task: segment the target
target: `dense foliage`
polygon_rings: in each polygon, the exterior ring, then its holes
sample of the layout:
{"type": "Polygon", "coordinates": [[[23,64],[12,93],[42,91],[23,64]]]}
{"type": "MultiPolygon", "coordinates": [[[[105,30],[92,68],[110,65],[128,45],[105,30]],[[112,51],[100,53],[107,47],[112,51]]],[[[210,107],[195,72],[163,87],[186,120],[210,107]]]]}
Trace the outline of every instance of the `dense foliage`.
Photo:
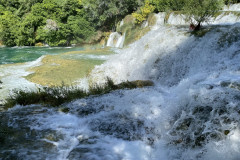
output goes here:
{"type": "Polygon", "coordinates": [[[152,0],[153,3],[156,7],[159,12],[167,11],[171,10],[175,11],[179,11],[183,9],[184,5],[187,0],[152,0]]]}
{"type": "Polygon", "coordinates": [[[149,0],[146,0],[144,6],[140,8],[137,12],[135,12],[132,14],[135,19],[136,19],[135,22],[138,23],[142,23],[145,19],[146,21],[147,16],[155,10],[155,6],[151,5],[149,0]]]}
{"type": "MultiPolygon", "coordinates": [[[[156,7],[157,11],[161,12],[166,11],[179,11],[183,10],[186,5],[189,5],[189,3],[194,3],[192,7],[192,9],[196,10],[200,10],[199,9],[197,6],[200,4],[206,3],[206,0],[193,0],[193,1],[191,0],[191,2],[187,0],[152,0],[152,2],[156,7]]],[[[221,0],[223,4],[224,3],[228,5],[229,4],[240,3],[240,0],[221,0]]],[[[209,3],[208,1],[207,3],[209,3]]],[[[217,3],[219,3],[218,1],[217,3]]]]}
{"type": "Polygon", "coordinates": [[[77,43],[90,42],[91,37],[96,33],[96,30],[108,30],[114,27],[118,21],[128,14],[136,10],[141,4],[142,0],[137,1],[135,0],[121,0],[123,1],[115,0],[108,1],[106,0],[102,1],[98,0],[10,0],[0,0],[0,40],[2,40],[4,45],[9,46],[25,46],[23,45],[32,46],[39,42],[47,44],[51,46],[65,46],[77,43]]]}
{"type": "Polygon", "coordinates": [[[82,0],[82,2],[87,13],[88,13],[88,17],[98,28],[107,29],[107,30],[112,29],[114,30],[117,23],[119,21],[124,18],[127,14],[130,14],[136,10],[142,5],[144,1],[142,0],[109,0],[82,0]]]}
{"type": "Polygon", "coordinates": [[[47,44],[51,46],[67,46],[72,44],[89,43],[100,40],[101,36],[97,32],[98,30],[105,31],[115,30],[118,22],[127,15],[132,13],[137,23],[142,23],[151,12],[174,11],[184,11],[188,16],[188,20],[194,19],[195,21],[200,22],[206,21],[214,14],[221,9],[223,3],[227,4],[238,3],[240,2],[240,0],[158,0],[0,0],[0,42],[7,46],[32,46],[38,44],[47,44]],[[94,36],[99,38],[97,40],[94,36]]]}

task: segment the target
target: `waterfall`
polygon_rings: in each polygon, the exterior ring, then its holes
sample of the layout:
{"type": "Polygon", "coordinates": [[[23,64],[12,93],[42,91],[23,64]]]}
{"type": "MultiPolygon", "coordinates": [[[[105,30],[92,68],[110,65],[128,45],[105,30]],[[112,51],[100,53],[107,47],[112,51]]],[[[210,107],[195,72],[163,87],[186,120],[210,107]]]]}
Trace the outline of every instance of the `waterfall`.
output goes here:
{"type": "Polygon", "coordinates": [[[125,33],[122,35],[117,32],[112,32],[114,33],[111,33],[107,42],[107,46],[111,47],[122,48],[124,44],[125,37],[125,33]]]}
{"type": "Polygon", "coordinates": [[[122,48],[124,44],[125,38],[125,33],[121,36],[120,37],[117,42],[116,45],[117,48],[122,48]]]}
{"type": "Polygon", "coordinates": [[[124,25],[124,21],[122,20],[120,23],[120,27],[124,25]]]}
{"type": "MultiPolygon", "coordinates": [[[[0,155],[4,155],[7,160],[9,155],[15,157],[24,157],[24,159],[33,159],[37,157],[41,159],[91,159],[118,160],[122,159],[135,160],[224,160],[235,160],[240,159],[240,57],[240,26],[237,19],[227,17],[224,21],[217,20],[207,27],[207,32],[200,37],[192,35],[186,26],[163,25],[164,17],[161,12],[156,26],[139,40],[133,43],[128,47],[118,50],[118,54],[114,54],[103,64],[95,67],[89,75],[89,80],[93,82],[104,83],[107,77],[111,78],[116,84],[124,81],[143,80],[152,80],[156,86],[135,89],[131,90],[125,89],[114,91],[104,95],[92,96],[88,98],[75,100],[62,106],[68,113],[63,113],[58,107],[44,107],[40,105],[24,106],[18,106],[0,114],[1,125],[9,127],[16,137],[7,137],[5,141],[14,143],[15,145],[4,146],[0,144],[0,155]]],[[[108,46],[118,46],[121,35],[115,32],[109,38],[108,46]]],[[[172,24],[182,24],[181,17],[173,16],[168,20],[172,24]]]]}
{"type": "Polygon", "coordinates": [[[224,6],[223,11],[240,11],[240,3],[237,4],[229,5],[224,6]]]}
{"type": "MultiPolygon", "coordinates": [[[[235,14],[230,12],[228,13],[224,12],[229,10],[225,9],[221,14],[216,17],[212,18],[207,22],[202,23],[202,25],[206,26],[210,24],[219,25],[224,25],[228,24],[229,25],[233,24],[237,22],[240,22],[239,20],[239,16],[238,16],[235,14]]],[[[168,18],[165,22],[166,24],[175,25],[190,25],[188,24],[190,23],[185,21],[186,16],[182,14],[170,13],[169,17],[168,18]]],[[[163,23],[165,16],[166,18],[166,13],[162,12],[155,15],[155,16],[157,20],[157,25],[159,25],[163,23]]],[[[230,9],[234,10],[233,6],[232,8],[231,6],[230,9]]],[[[193,22],[195,21],[193,20],[192,20],[193,22]]],[[[237,6],[239,6],[238,4],[237,6]]],[[[237,8],[236,6],[235,8],[237,8]]]]}
{"type": "MultiPolygon", "coordinates": [[[[230,26],[226,25],[218,26],[209,26],[209,31],[202,37],[196,37],[190,34],[187,27],[164,26],[160,26],[156,29],[151,31],[129,47],[124,49],[117,55],[115,55],[104,64],[95,68],[91,74],[97,82],[104,82],[105,77],[109,77],[117,83],[124,81],[143,80],[151,80],[155,82],[156,87],[134,91],[130,91],[115,93],[99,98],[99,102],[111,101],[107,105],[114,105],[116,113],[130,114],[132,118],[138,121],[139,119],[143,120],[146,128],[151,128],[150,134],[143,133],[141,136],[146,144],[151,143],[147,140],[149,135],[153,140],[154,146],[151,151],[145,148],[142,152],[142,143],[137,147],[149,160],[156,159],[182,159],[222,160],[227,159],[234,160],[240,158],[240,119],[239,115],[240,107],[240,63],[240,40],[239,36],[240,32],[240,24],[236,23],[230,26]]],[[[127,152],[134,157],[134,151],[128,151],[125,147],[123,152],[127,152]]],[[[113,120],[114,124],[121,125],[118,121],[113,120]]],[[[103,120],[101,124],[105,124],[103,120]]],[[[126,141],[125,145],[129,145],[126,141]]]]}

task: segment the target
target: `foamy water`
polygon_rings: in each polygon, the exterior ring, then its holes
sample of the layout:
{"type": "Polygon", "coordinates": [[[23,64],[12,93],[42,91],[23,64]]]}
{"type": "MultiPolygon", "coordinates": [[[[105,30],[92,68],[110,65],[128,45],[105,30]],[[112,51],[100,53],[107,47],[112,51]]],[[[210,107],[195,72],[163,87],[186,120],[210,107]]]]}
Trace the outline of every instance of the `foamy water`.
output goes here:
{"type": "Polygon", "coordinates": [[[0,102],[4,100],[9,95],[9,91],[11,91],[15,89],[28,90],[33,90],[37,88],[37,85],[25,79],[24,77],[32,73],[26,70],[30,69],[31,67],[35,67],[41,65],[41,60],[45,57],[43,56],[32,62],[29,62],[22,64],[8,66],[4,65],[0,66],[0,73],[1,81],[3,82],[0,97],[0,102]]]}

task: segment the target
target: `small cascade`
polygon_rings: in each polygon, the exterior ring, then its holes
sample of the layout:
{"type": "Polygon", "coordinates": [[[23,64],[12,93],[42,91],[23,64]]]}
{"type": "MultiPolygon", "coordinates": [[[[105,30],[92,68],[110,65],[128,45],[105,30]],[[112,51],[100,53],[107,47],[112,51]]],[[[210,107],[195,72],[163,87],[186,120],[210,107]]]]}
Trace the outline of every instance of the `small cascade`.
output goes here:
{"type": "Polygon", "coordinates": [[[165,19],[166,13],[164,12],[160,12],[162,13],[155,14],[156,21],[155,25],[151,27],[153,31],[154,30],[157,30],[159,27],[160,26],[164,25],[165,21],[165,19]]]}
{"type": "Polygon", "coordinates": [[[124,25],[124,21],[123,19],[120,23],[120,27],[124,25]]]}
{"type": "MultiPolygon", "coordinates": [[[[216,17],[211,18],[208,22],[205,22],[201,24],[204,25],[225,25],[229,25],[233,24],[237,22],[240,22],[239,18],[240,17],[235,14],[230,12],[228,13],[225,12],[228,11],[234,11],[234,12],[238,11],[236,6],[240,6],[238,5],[234,5],[227,8],[225,8],[222,13],[216,17]]],[[[186,16],[182,14],[171,13],[169,16],[165,13],[163,12],[155,15],[156,21],[156,25],[151,29],[157,29],[159,25],[160,26],[164,24],[177,25],[189,25],[189,22],[185,22],[186,16]]],[[[193,20],[192,20],[193,22],[195,21],[193,20]]],[[[239,10],[240,12],[240,9],[239,10]]]]}
{"type": "Polygon", "coordinates": [[[189,24],[189,23],[185,21],[185,16],[181,14],[177,14],[171,13],[167,21],[165,22],[172,25],[185,25],[189,24]]]}
{"type": "MultiPolygon", "coordinates": [[[[205,22],[201,25],[210,25],[208,24],[217,25],[226,25],[226,24],[228,25],[233,24],[239,21],[239,17],[232,13],[230,13],[226,14],[224,11],[223,13],[216,17],[210,19],[207,23],[205,22]]],[[[168,24],[175,25],[189,25],[189,22],[186,22],[185,19],[186,16],[182,14],[179,14],[171,13],[166,23],[168,24]]]]}
{"type": "Polygon", "coordinates": [[[116,46],[118,48],[123,48],[124,43],[125,39],[125,32],[118,40],[116,46]]]}
{"type": "Polygon", "coordinates": [[[125,37],[125,33],[122,35],[117,32],[112,32],[114,33],[111,33],[107,42],[107,46],[110,47],[122,48],[124,44],[125,37]]]}
{"type": "Polygon", "coordinates": [[[238,3],[239,4],[235,4],[228,6],[227,4],[223,9],[223,11],[240,11],[240,4],[238,3]]]}
{"type": "Polygon", "coordinates": [[[149,27],[147,26],[149,25],[148,21],[144,21],[141,26],[143,28],[149,27]]]}

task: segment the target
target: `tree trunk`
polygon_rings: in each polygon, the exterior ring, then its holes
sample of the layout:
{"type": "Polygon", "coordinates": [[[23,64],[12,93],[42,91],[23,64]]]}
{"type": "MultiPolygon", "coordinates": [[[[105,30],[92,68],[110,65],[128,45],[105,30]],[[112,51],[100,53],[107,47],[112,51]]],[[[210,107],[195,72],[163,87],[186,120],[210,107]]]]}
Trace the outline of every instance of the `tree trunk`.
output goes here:
{"type": "Polygon", "coordinates": [[[198,22],[198,24],[195,28],[194,31],[199,31],[201,27],[201,22],[198,22]]]}

